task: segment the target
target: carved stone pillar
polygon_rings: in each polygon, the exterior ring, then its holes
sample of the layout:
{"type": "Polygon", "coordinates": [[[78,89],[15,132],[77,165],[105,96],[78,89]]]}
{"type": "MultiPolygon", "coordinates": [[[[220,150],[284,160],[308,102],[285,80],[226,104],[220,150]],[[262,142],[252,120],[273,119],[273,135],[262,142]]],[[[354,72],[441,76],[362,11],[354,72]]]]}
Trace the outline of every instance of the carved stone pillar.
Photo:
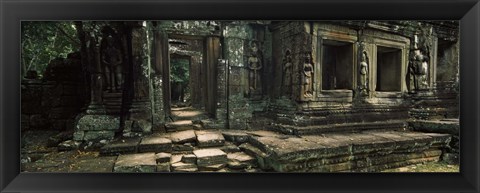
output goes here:
{"type": "Polygon", "coordinates": [[[151,70],[148,59],[147,53],[148,46],[146,29],[142,22],[130,22],[129,25],[131,29],[131,36],[128,50],[130,50],[130,58],[129,62],[131,73],[131,77],[130,81],[132,81],[130,92],[131,101],[128,106],[128,117],[125,123],[125,128],[124,132],[129,132],[128,130],[130,127],[132,132],[149,133],[152,131],[152,112],[150,92],[150,78],[151,70]]]}

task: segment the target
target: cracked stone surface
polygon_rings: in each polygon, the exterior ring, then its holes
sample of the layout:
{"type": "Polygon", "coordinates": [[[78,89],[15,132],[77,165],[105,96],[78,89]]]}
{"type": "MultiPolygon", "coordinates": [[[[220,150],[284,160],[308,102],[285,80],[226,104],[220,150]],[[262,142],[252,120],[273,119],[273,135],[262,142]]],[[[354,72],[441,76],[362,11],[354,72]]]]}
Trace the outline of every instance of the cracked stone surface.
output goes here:
{"type": "Polygon", "coordinates": [[[185,131],[181,131],[175,132],[170,134],[170,139],[171,139],[173,143],[181,144],[189,142],[195,142],[196,140],[196,135],[194,130],[187,130],[185,131]]]}
{"type": "Polygon", "coordinates": [[[135,154],[119,155],[115,164],[114,168],[114,172],[155,172],[156,170],[157,165],[156,160],[155,153],[142,153],[140,154],[135,154]]]}
{"type": "Polygon", "coordinates": [[[198,131],[196,132],[197,136],[197,145],[200,147],[216,147],[223,146],[225,142],[225,138],[223,136],[220,132],[200,132],[198,131]]]}

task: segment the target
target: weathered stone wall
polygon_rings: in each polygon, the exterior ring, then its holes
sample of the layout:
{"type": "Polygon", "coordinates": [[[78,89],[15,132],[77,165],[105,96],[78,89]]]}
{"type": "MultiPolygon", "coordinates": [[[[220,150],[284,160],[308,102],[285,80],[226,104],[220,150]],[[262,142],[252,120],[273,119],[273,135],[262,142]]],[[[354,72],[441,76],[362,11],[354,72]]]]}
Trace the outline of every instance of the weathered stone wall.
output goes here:
{"type": "Polygon", "coordinates": [[[231,22],[226,25],[223,33],[224,39],[224,54],[225,58],[228,62],[228,79],[227,83],[228,91],[228,112],[229,128],[236,129],[246,129],[252,121],[254,111],[264,111],[266,107],[267,93],[272,90],[271,86],[273,78],[271,74],[274,70],[272,63],[272,56],[271,51],[272,45],[271,34],[266,29],[264,23],[248,22],[231,22]],[[254,54],[253,47],[255,43],[258,49],[256,57],[260,62],[262,67],[257,71],[258,75],[255,79],[252,78],[255,72],[250,67],[249,61],[254,54]]]}
{"type": "MultiPolygon", "coordinates": [[[[454,97],[456,92],[451,85],[458,84],[458,50],[454,42],[458,39],[455,32],[453,23],[448,29],[439,27],[439,23],[394,22],[371,21],[367,22],[355,21],[341,21],[337,22],[275,22],[270,26],[273,33],[273,56],[275,69],[284,69],[286,49],[291,52],[293,67],[293,87],[284,87],[282,81],[285,76],[285,71],[273,71],[274,81],[270,84],[277,88],[272,91],[276,99],[271,101],[269,109],[279,123],[302,126],[325,124],[358,122],[369,121],[404,120],[409,118],[409,114],[415,118],[427,117],[432,118],[454,117],[458,105],[454,97]],[[350,88],[326,90],[322,88],[322,75],[322,50],[325,44],[344,48],[348,44],[353,53],[351,64],[351,69],[345,71],[353,80],[350,88]],[[408,72],[412,50],[417,49],[417,43],[411,43],[417,33],[421,40],[418,45],[427,56],[428,68],[425,91],[414,94],[406,92],[412,91],[408,84],[408,72]],[[311,50],[314,63],[314,95],[309,97],[301,96],[301,90],[303,53],[311,50]],[[361,74],[359,74],[361,57],[364,52],[367,56],[367,88],[365,93],[360,93],[361,74]],[[384,73],[378,74],[380,67],[389,68],[389,66],[379,66],[386,62],[395,64],[395,69],[388,69],[384,73]],[[437,43],[440,39],[443,43],[443,57],[436,58],[437,50],[437,43]],[[379,57],[384,53],[390,54],[396,51],[394,57],[379,57]],[[441,74],[448,69],[457,69],[450,73],[441,74]],[[442,82],[445,76],[453,82],[442,82]],[[434,78],[435,72],[440,72],[440,77],[434,78]],[[379,83],[383,83],[386,88],[381,88],[379,83]],[[286,98],[291,98],[289,103],[286,98]],[[437,101],[442,101],[446,106],[437,101]]],[[[346,55],[350,58],[350,53],[346,55]]]]}
{"type": "Polygon", "coordinates": [[[51,61],[47,68],[43,79],[26,79],[22,80],[21,91],[21,125],[22,131],[29,130],[43,129],[62,130],[73,130],[75,116],[79,113],[86,103],[85,88],[79,55],[76,53],[68,55],[67,59],[58,58],[51,61]]]}

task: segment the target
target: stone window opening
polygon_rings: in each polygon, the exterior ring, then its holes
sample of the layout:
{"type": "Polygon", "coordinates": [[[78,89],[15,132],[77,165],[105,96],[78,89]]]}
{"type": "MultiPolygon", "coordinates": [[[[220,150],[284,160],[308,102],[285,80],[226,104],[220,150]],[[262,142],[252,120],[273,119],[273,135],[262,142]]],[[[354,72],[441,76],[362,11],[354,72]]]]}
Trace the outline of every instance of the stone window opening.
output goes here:
{"type": "Polygon", "coordinates": [[[436,64],[436,74],[435,81],[438,82],[455,81],[458,71],[458,57],[454,57],[456,56],[458,47],[456,46],[456,42],[446,41],[447,40],[438,39],[437,55],[436,58],[437,59],[436,64]]]}
{"type": "Polygon", "coordinates": [[[354,50],[353,43],[340,41],[330,40],[324,40],[322,47],[322,90],[330,90],[353,89],[353,78],[354,50]]]}
{"type": "Polygon", "coordinates": [[[397,91],[401,91],[401,87],[402,79],[401,75],[402,61],[402,49],[393,48],[389,47],[377,46],[377,54],[376,87],[376,91],[383,91],[388,92],[397,91]]]}

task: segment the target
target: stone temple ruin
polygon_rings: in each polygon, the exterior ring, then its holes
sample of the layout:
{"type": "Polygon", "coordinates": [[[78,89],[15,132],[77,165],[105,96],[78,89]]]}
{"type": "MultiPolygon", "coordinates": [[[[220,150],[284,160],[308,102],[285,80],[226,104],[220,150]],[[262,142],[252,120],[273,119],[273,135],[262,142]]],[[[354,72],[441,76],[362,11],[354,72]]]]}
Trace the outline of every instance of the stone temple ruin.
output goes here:
{"type": "MultiPolygon", "coordinates": [[[[71,139],[59,144],[64,149],[97,147],[104,156],[118,156],[112,169],[116,172],[209,171],[262,171],[295,172],[379,171],[419,163],[443,160],[458,161],[459,125],[459,26],[457,21],[175,21],[117,21],[102,23],[95,37],[85,28],[85,33],[78,35],[82,43],[81,52],[70,54],[67,59],[51,61],[43,80],[23,80],[22,85],[22,128],[56,127],[72,131],[71,139]],[[188,62],[188,82],[173,82],[172,67],[178,61],[188,62]],[[32,97],[39,93],[43,97],[32,97]]],[[[81,21],[76,28],[82,27],[81,21]]]]}

